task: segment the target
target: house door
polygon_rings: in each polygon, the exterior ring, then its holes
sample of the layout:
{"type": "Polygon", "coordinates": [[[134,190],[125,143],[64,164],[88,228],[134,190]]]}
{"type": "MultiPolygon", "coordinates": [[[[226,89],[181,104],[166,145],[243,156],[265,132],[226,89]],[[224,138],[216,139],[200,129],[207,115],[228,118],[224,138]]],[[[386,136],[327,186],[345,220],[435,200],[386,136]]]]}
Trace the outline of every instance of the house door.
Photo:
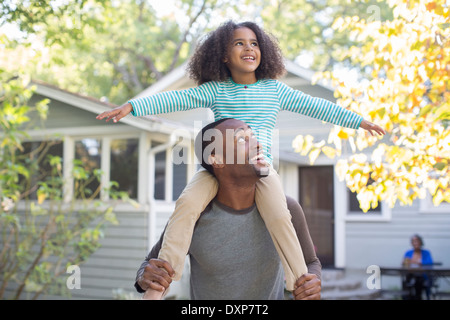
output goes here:
{"type": "Polygon", "coordinates": [[[321,262],[323,267],[334,267],[334,206],[333,173],[333,166],[314,166],[310,167],[299,167],[299,194],[300,203],[304,211],[312,239],[316,248],[316,253],[321,262]]]}

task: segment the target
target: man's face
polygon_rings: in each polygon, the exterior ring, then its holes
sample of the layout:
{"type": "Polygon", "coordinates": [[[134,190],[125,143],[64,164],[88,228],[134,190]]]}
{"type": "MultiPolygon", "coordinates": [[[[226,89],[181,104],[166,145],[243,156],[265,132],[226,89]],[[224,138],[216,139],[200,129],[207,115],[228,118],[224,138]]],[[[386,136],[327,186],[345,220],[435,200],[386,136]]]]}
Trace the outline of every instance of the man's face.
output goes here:
{"type": "Polygon", "coordinates": [[[233,174],[240,178],[253,176],[260,177],[268,175],[268,165],[264,158],[262,148],[257,139],[248,125],[240,120],[230,119],[219,124],[215,129],[221,133],[222,137],[222,148],[216,148],[214,157],[216,162],[221,170],[226,170],[227,174],[233,174]]]}

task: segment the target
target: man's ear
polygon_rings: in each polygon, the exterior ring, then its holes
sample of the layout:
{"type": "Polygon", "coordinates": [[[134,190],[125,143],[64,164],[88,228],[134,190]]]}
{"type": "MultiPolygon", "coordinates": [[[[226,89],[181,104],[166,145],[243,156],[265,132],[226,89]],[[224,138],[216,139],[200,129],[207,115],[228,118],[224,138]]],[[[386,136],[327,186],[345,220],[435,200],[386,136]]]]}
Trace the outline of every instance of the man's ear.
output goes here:
{"type": "Polygon", "coordinates": [[[222,157],[218,155],[212,154],[208,157],[208,161],[211,166],[215,168],[222,168],[224,167],[224,163],[222,157]]]}

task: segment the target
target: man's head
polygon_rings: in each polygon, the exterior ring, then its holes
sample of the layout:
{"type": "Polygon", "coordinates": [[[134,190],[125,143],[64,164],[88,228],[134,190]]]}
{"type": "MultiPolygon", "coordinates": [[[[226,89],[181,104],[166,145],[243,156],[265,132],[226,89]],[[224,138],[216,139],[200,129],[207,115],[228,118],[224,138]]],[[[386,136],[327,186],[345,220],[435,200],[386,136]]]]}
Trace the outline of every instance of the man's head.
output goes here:
{"type": "Polygon", "coordinates": [[[215,176],[226,174],[232,178],[239,178],[250,177],[259,178],[268,174],[268,166],[262,153],[262,149],[251,129],[245,122],[231,118],[225,118],[209,124],[203,128],[196,138],[195,145],[195,149],[196,155],[203,167],[215,176]]]}

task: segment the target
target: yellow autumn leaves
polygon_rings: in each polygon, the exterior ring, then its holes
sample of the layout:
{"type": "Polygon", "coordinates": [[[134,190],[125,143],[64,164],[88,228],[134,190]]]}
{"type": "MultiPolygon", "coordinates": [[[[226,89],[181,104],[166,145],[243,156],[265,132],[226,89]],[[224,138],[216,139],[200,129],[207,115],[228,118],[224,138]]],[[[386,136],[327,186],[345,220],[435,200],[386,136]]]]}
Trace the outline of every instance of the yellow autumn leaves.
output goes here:
{"type": "Polygon", "coordinates": [[[345,51],[340,52],[340,57],[359,67],[366,80],[354,85],[345,83],[332,73],[323,73],[323,77],[331,79],[335,85],[339,104],[356,112],[366,119],[382,126],[389,134],[383,138],[369,136],[361,129],[356,131],[337,127],[331,130],[328,141],[315,142],[310,136],[296,138],[292,143],[295,151],[309,158],[312,165],[322,153],[329,158],[337,158],[336,172],[352,191],[357,192],[361,208],[365,211],[377,206],[379,201],[387,201],[392,207],[396,203],[410,205],[415,199],[425,197],[427,193],[431,194],[435,205],[450,201],[449,177],[450,141],[450,12],[444,1],[400,1],[389,1],[394,17],[391,21],[366,21],[357,17],[336,19],[333,28],[339,32],[349,32],[353,40],[358,44],[345,51]]]}

